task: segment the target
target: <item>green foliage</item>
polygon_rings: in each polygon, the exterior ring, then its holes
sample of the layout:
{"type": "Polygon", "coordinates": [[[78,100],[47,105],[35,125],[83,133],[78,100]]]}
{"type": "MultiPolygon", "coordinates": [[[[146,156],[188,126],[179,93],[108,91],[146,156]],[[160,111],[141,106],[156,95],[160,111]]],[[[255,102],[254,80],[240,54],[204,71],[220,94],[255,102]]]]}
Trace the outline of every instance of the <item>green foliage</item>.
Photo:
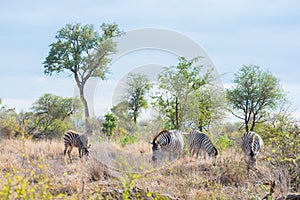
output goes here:
{"type": "Polygon", "coordinates": [[[31,124],[35,127],[32,127],[34,133],[35,137],[43,137],[41,136],[52,137],[59,136],[66,131],[71,122],[70,117],[73,113],[76,113],[80,106],[75,102],[79,102],[71,98],[65,98],[51,94],[45,94],[38,99],[33,105],[31,109],[32,109],[33,113],[27,115],[27,120],[30,121],[31,119],[31,124]]]}
{"type": "Polygon", "coordinates": [[[293,191],[299,191],[300,179],[299,180],[300,168],[300,154],[299,156],[300,148],[300,124],[298,120],[294,119],[288,107],[282,107],[279,112],[272,117],[265,123],[262,125],[258,125],[257,129],[256,131],[260,133],[266,146],[268,146],[269,150],[265,152],[268,160],[272,166],[278,167],[287,172],[281,172],[286,174],[287,180],[290,184],[293,191]]]}
{"type": "Polygon", "coordinates": [[[103,32],[101,36],[95,29],[93,25],[81,25],[81,23],[75,23],[71,24],[66,24],[66,26],[60,29],[55,37],[57,41],[51,44],[49,53],[44,63],[44,73],[50,75],[54,72],[58,73],[68,70],[75,75],[84,75],[81,77],[75,77],[75,79],[82,78],[82,81],[86,81],[90,76],[99,77],[103,79],[107,70],[106,66],[109,60],[105,57],[115,51],[115,43],[111,41],[111,38],[119,36],[124,33],[118,29],[118,24],[109,24],[103,23],[101,26],[103,32]]]}
{"type": "Polygon", "coordinates": [[[47,117],[48,119],[46,121],[50,121],[57,119],[63,120],[68,117],[76,111],[76,109],[73,104],[73,98],[65,98],[51,94],[47,93],[40,97],[33,105],[31,109],[32,109],[34,113],[38,116],[41,116],[43,119],[47,117]]]}
{"type": "Polygon", "coordinates": [[[118,24],[114,23],[110,24],[106,23],[103,23],[102,22],[101,27],[103,34],[101,38],[100,39],[101,42],[106,41],[112,38],[121,36],[121,35],[125,34],[121,29],[120,31],[118,24]]]}
{"type": "MultiPolygon", "coordinates": [[[[142,177],[137,173],[133,173],[129,171],[132,171],[131,165],[123,158],[125,157],[120,156],[118,163],[119,166],[124,170],[125,174],[125,176],[120,177],[120,181],[123,187],[122,188],[123,190],[122,195],[122,199],[127,200],[131,199],[135,199],[135,198],[139,199],[138,196],[133,197],[132,192],[132,190],[136,184],[136,182],[142,177]]],[[[138,195],[140,194],[135,194],[138,195]]]]}
{"type": "Polygon", "coordinates": [[[217,139],[216,144],[216,148],[222,153],[224,153],[228,147],[230,147],[232,145],[232,141],[230,140],[226,134],[225,134],[221,136],[217,139]]]}
{"type": "Polygon", "coordinates": [[[128,110],[129,110],[128,106],[128,102],[127,101],[123,101],[119,103],[112,108],[111,107],[111,111],[116,117],[117,115],[118,121],[118,128],[125,131],[126,132],[131,132],[129,133],[135,132],[136,128],[136,126],[133,121],[131,116],[129,115],[128,110]]]}
{"type": "Polygon", "coordinates": [[[88,134],[90,133],[90,129],[88,121],[89,115],[88,105],[84,93],[84,88],[87,81],[92,77],[97,77],[104,79],[108,71],[108,64],[110,60],[108,56],[116,51],[116,44],[112,39],[124,33],[118,29],[118,24],[108,24],[104,23],[101,25],[102,33],[101,35],[95,30],[93,25],[82,25],[79,23],[75,23],[71,24],[68,24],[64,27],[60,29],[55,37],[57,41],[50,45],[50,50],[47,57],[43,63],[44,67],[44,73],[47,75],[51,75],[55,72],[59,74],[65,70],[68,70],[73,75],[79,90],[80,96],[85,110],[86,126],[88,134]]]}
{"type": "Polygon", "coordinates": [[[232,88],[227,90],[227,95],[229,104],[232,110],[231,111],[236,117],[243,120],[245,124],[246,131],[250,130],[253,131],[256,124],[264,120],[268,112],[272,111],[278,107],[279,103],[283,100],[284,96],[282,91],[279,85],[279,80],[275,77],[268,71],[263,71],[259,66],[249,65],[244,65],[234,76],[234,80],[235,86],[232,88]]]}
{"type": "Polygon", "coordinates": [[[122,194],[124,200],[128,200],[131,199],[130,196],[131,191],[134,186],[135,183],[138,178],[139,180],[140,176],[136,173],[126,173],[126,177],[127,178],[123,179],[122,183],[124,188],[124,190],[122,194]]]}
{"type": "Polygon", "coordinates": [[[138,138],[134,135],[126,135],[120,138],[120,140],[121,145],[125,146],[124,145],[136,143],[138,140],[138,138]]]}
{"type": "Polygon", "coordinates": [[[5,134],[6,137],[10,138],[16,134],[20,129],[20,124],[18,123],[19,119],[18,115],[15,111],[14,109],[7,108],[6,106],[2,106],[0,109],[0,128],[1,132],[5,134]]]}
{"type": "Polygon", "coordinates": [[[104,115],[104,120],[105,120],[103,124],[103,128],[102,130],[106,135],[110,137],[111,136],[112,136],[114,131],[118,126],[118,118],[112,113],[108,113],[104,115]]]}
{"type": "Polygon", "coordinates": [[[210,69],[204,72],[200,71],[203,67],[196,65],[198,58],[188,60],[180,56],[178,65],[166,68],[158,77],[158,87],[159,91],[152,96],[153,102],[152,104],[158,112],[160,117],[164,120],[166,129],[179,129],[183,122],[188,119],[193,118],[199,122],[199,126],[204,126],[211,119],[212,107],[213,103],[199,99],[202,93],[200,92],[205,88],[207,88],[214,78],[210,69]]]}
{"type": "Polygon", "coordinates": [[[129,74],[127,78],[126,88],[125,92],[124,99],[128,104],[128,112],[131,117],[132,117],[134,123],[136,124],[137,122],[137,118],[138,118],[140,114],[142,109],[148,107],[147,102],[145,98],[145,95],[149,92],[150,88],[150,84],[148,79],[145,74],[140,73],[136,73],[138,74],[129,74]]]}
{"type": "Polygon", "coordinates": [[[195,119],[195,120],[196,125],[201,132],[204,128],[208,129],[213,122],[220,121],[223,119],[226,105],[225,104],[225,97],[223,89],[217,86],[208,84],[203,86],[196,91],[191,94],[188,100],[188,106],[187,110],[189,114],[188,115],[191,119],[195,119]]]}

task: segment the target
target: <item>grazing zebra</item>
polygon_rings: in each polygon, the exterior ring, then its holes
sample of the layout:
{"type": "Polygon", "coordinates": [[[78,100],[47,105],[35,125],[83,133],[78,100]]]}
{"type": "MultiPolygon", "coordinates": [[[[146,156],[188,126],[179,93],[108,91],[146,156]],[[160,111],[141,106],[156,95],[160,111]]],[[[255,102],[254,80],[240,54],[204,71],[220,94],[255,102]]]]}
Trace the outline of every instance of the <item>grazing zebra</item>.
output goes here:
{"type": "Polygon", "coordinates": [[[69,130],[65,132],[64,139],[64,147],[65,145],[64,154],[65,157],[67,151],[70,161],[72,162],[71,156],[71,152],[73,148],[74,147],[78,148],[79,153],[79,157],[82,158],[84,154],[86,157],[86,159],[89,155],[89,152],[88,147],[89,149],[91,145],[88,146],[88,140],[85,134],[80,134],[74,131],[70,130],[69,130]]]}
{"type": "Polygon", "coordinates": [[[183,150],[184,143],[183,136],[182,132],[177,130],[168,130],[170,131],[163,130],[165,131],[161,131],[158,135],[157,134],[151,143],[152,145],[152,152],[153,150],[152,159],[154,161],[156,161],[159,156],[161,152],[169,152],[169,157],[170,161],[172,158],[172,154],[174,154],[178,157],[183,150]]]}
{"type": "Polygon", "coordinates": [[[249,167],[254,167],[252,168],[256,169],[256,163],[257,157],[263,145],[263,141],[262,139],[257,133],[253,132],[246,132],[242,138],[242,148],[245,155],[247,166],[249,170],[249,167]]]}
{"type": "Polygon", "coordinates": [[[195,152],[197,152],[196,157],[197,160],[198,156],[199,153],[201,149],[202,150],[204,151],[204,157],[206,160],[206,152],[207,154],[208,152],[209,156],[215,157],[218,155],[218,151],[217,150],[210,140],[207,135],[197,130],[193,130],[195,131],[191,131],[187,136],[187,143],[191,158],[193,156],[195,152]]]}

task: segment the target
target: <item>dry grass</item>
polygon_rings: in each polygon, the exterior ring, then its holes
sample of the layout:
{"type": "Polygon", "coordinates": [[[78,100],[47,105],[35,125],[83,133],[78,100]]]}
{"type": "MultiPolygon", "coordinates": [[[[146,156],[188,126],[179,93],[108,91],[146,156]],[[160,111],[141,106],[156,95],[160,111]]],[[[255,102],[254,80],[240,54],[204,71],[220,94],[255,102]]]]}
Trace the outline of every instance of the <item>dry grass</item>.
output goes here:
{"type": "MultiPolygon", "coordinates": [[[[60,194],[71,199],[125,199],[129,196],[133,199],[152,199],[156,198],[169,199],[261,199],[269,192],[271,180],[280,185],[278,170],[271,168],[267,162],[259,160],[258,168],[260,173],[251,171],[247,173],[243,158],[240,152],[235,149],[228,150],[223,156],[213,160],[205,160],[186,157],[159,165],[154,165],[151,161],[151,146],[146,142],[141,142],[123,147],[115,143],[101,142],[93,142],[90,157],[88,161],[78,159],[78,152],[75,148],[71,154],[74,160],[71,164],[68,159],[63,159],[63,141],[43,141],[15,140],[1,140],[0,169],[0,188],[4,187],[7,174],[16,174],[24,179],[29,179],[30,187],[44,180],[43,184],[48,184],[46,188],[55,198],[60,194]],[[36,180],[30,180],[37,176],[36,180]]],[[[272,198],[283,195],[277,186],[272,198]]]]}

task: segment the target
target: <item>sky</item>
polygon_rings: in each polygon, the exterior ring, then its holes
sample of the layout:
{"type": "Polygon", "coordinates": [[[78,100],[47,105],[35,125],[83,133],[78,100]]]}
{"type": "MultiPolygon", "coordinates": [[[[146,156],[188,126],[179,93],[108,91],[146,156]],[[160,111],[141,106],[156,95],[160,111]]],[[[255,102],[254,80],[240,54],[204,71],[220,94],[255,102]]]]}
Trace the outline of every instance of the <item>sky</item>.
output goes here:
{"type": "MultiPolygon", "coordinates": [[[[46,92],[65,97],[72,97],[77,93],[73,77],[67,72],[58,75],[46,76],[43,72],[43,63],[49,51],[49,45],[54,42],[57,31],[69,23],[93,24],[98,31],[102,22],[111,23],[116,22],[123,31],[128,32],[144,29],[159,29],[166,30],[190,39],[204,50],[214,64],[215,68],[220,76],[224,87],[230,86],[235,73],[245,64],[257,65],[270,72],[279,79],[282,87],[295,109],[295,114],[300,116],[300,81],[299,77],[300,71],[299,61],[300,53],[300,2],[296,0],[260,0],[199,1],[195,0],[189,1],[167,0],[162,1],[146,0],[142,1],[122,0],[103,1],[99,0],[72,0],[57,1],[17,0],[7,1],[1,0],[0,15],[0,96],[3,105],[14,108],[18,111],[29,111],[33,103],[46,92]]],[[[156,65],[163,66],[175,65],[177,61],[177,56],[171,53],[157,49],[144,49],[140,51],[134,51],[123,56],[111,65],[111,72],[104,81],[95,80],[92,84],[93,110],[95,116],[101,116],[111,108],[114,94],[120,82],[129,72],[139,69],[143,70],[152,65],[154,71],[156,65]]],[[[180,44],[175,40],[174,45],[180,48],[180,44]]],[[[136,42],[132,38],[130,42],[136,42]]]]}

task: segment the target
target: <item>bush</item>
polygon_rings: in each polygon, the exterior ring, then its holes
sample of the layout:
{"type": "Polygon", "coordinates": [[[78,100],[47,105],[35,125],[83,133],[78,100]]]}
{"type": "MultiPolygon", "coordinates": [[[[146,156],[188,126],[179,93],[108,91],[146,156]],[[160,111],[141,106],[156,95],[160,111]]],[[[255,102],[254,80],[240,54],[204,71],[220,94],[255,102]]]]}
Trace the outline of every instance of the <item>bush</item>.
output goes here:
{"type": "Polygon", "coordinates": [[[230,140],[226,134],[225,134],[221,136],[217,139],[216,146],[216,147],[220,152],[221,153],[222,153],[226,151],[226,149],[232,145],[232,141],[230,140]]]}
{"type": "Polygon", "coordinates": [[[19,133],[20,126],[18,122],[18,116],[14,109],[10,109],[6,107],[2,107],[1,109],[0,107],[0,129],[4,134],[7,138],[12,138],[18,131],[19,133]]]}
{"type": "MultiPolygon", "coordinates": [[[[300,154],[299,156],[300,148],[300,136],[299,138],[300,130],[300,123],[291,116],[286,113],[282,113],[277,115],[271,120],[262,126],[258,126],[257,130],[261,135],[266,146],[265,150],[266,158],[273,167],[281,169],[281,173],[278,174],[281,180],[285,180],[280,184],[289,186],[293,192],[299,191],[300,185],[300,154]]],[[[283,191],[287,189],[282,188],[283,191]]]]}
{"type": "Polygon", "coordinates": [[[136,136],[132,135],[126,135],[120,138],[120,144],[124,146],[124,145],[136,143],[138,140],[138,138],[136,136]]]}

